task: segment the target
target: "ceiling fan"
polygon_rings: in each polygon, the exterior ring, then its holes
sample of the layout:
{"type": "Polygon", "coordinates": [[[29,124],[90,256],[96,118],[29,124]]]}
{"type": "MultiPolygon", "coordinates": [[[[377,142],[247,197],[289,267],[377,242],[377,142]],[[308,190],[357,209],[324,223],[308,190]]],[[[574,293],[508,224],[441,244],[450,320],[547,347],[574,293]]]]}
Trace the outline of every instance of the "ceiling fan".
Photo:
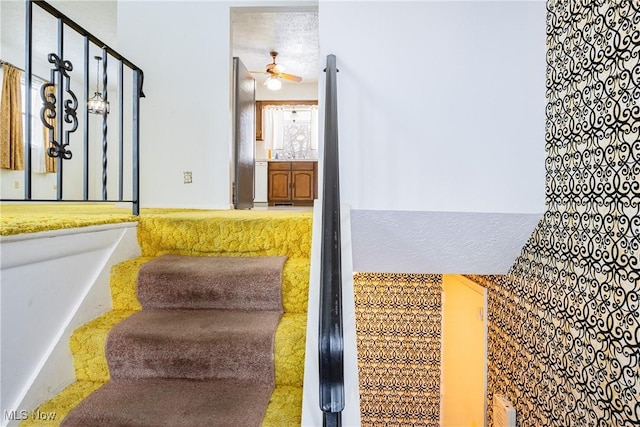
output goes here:
{"type": "Polygon", "coordinates": [[[255,73],[259,73],[268,74],[270,77],[266,80],[265,84],[268,88],[276,90],[280,88],[281,84],[278,79],[283,79],[291,81],[298,82],[302,81],[302,77],[292,74],[284,73],[284,66],[276,63],[276,58],[279,53],[275,51],[271,51],[270,54],[272,58],[272,62],[266,65],[266,69],[265,72],[252,72],[255,73]]]}

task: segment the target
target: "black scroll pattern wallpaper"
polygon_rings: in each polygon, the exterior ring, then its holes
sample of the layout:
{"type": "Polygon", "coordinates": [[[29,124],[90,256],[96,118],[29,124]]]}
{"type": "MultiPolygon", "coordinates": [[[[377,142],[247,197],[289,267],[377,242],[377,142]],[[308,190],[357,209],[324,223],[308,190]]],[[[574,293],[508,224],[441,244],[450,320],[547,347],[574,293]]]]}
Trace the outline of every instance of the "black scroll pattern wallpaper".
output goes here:
{"type": "Polygon", "coordinates": [[[507,276],[471,277],[489,288],[489,404],[494,393],[504,394],[517,408],[519,426],[640,426],[640,8],[637,0],[561,0],[547,2],[546,213],[507,276]]]}
{"type": "Polygon", "coordinates": [[[440,409],[442,299],[442,275],[432,275],[359,273],[354,276],[354,285],[360,394],[361,422],[363,426],[412,426],[439,427],[440,409]]]}

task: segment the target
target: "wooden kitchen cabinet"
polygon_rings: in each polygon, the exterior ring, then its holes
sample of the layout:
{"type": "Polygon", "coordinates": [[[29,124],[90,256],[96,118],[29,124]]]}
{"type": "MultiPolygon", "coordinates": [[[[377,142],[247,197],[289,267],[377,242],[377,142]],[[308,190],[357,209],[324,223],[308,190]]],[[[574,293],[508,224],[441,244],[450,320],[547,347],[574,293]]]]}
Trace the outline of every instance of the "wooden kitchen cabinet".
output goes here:
{"type": "Polygon", "coordinates": [[[283,161],[269,161],[268,180],[268,202],[270,206],[277,205],[308,206],[313,205],[313,201],[317,196],[317,161],[295,161],[291,162],[283,161]]]}

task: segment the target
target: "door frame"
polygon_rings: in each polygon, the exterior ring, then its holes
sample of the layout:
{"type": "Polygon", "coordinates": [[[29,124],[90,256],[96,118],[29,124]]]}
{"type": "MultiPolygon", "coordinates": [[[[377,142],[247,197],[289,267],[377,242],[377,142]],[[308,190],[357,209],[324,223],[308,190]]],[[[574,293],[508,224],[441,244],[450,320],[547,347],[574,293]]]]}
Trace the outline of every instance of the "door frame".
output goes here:
{"type": "Polygon", "coordinates": [[[232,201],[234,209],[252,209],[255,192],[255,90],[255,80],[239,58],[233,56],[232,95],[232,125],[233,162],[232,201]],[[244,100],[245,95],[250,92],[251,96],[244,100]]]}

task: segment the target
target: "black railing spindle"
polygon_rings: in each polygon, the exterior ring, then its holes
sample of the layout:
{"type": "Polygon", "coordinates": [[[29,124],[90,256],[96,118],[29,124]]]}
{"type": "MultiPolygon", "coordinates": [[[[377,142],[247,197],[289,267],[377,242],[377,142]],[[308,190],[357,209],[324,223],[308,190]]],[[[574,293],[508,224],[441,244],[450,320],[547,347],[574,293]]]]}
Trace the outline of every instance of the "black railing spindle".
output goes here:
{"type": "Polygon", "coordinates": [[[132,169],[133,191],[132,197],[133,201],[133,214],[138,216],[140,207],[139,198],[139,188],[140,174],[139,167],[140,135],[139,123],[140,121],[140,98],[145,95],[142,93],[143,75],[141,70],[135,69],[133,73],[133,98],[134,100],[132,108],[132,127],[133,131],[132,138],[132,150],[133,162],[132,169]]]}
{"type": "MultiPolygon", "coordinates": [[[[107,121],[108,113],[106,108],[102,115],[103,120],[102,131],[102,194],[103,200],[108,200],[107,186],[108,162],[108,119],[107,121]]],[[[108,67],[107,69],[108,53],[106,47],[103,47],[102,57],[103,89],[103,100],[108,103],[108,67]]]]}
{"type": "MultiPolygon", "coordinates": [[[[33,108],[31,96],[25,96],[25,145],[24,160],[25,164],[24,169],[24,199],[31,199],[32,193],[31,168],[32,164],[31,149],[32,131],[32,126],[30,118],[32,114],[33,108]]],[[[30,91],[33,76],[32,72],[33,54],[32,56],[33,35],[31,30],[33,19],[33,7],[31,2],[27,0],[25,14],[25,26],[27,30],[25,34],[25,86],[30,91]]]]}
{"type": "MultiPolygon", "coordinates": [[[[88,201],[89,197],[89,127],[89,111],[85,103],[84,110],[83,145],[83,199],[88,201]]],[[[90,94],[89,89],[89,68],[90,60],[89,56],[90,50],[89,41],[89,37],[85,35],[84,38],[84,56],[83,60],[84,66],[84,73],[83,80],[84,92],[83,90],[85,100],[89,99],[90,94]]]]}
{"type": "MultiPolygon", "coordinates": [[[[56,74],[52,73],[52,79],[51,83],[57,84],[57,102],[58,104],[56,120],[56,126],[57,133],[56,137],[59,144],[63,144],[64,140],[63,97],[64,90],[63,83],[63,78],[61,70],[59,68],[57,75],[58,78],[57,83],[53,77],[56,74]]],[[[57,165],[56,169],[57,175],[57,182],[56,186],[57,192],[57,200],[62,200],[63,196],[63,156],[58,154],[57,161],[57,165]]],[[[58,17],[58,24],[57,28],[58,34],[58,41],[57,54],[60,61],[64,61],[64,21],[62,17],[58,17]]],[[[62,67],[62,64],[56,64],[56,66],[62,67]]]]}
{"type": "Polygon", "coordinates": [[[119,156],[119,199],[123,200],[124,188],[124,98],[123,63],[120,59],[118,62],[118,126],[119,132],[118,136],[119,156]]]}

